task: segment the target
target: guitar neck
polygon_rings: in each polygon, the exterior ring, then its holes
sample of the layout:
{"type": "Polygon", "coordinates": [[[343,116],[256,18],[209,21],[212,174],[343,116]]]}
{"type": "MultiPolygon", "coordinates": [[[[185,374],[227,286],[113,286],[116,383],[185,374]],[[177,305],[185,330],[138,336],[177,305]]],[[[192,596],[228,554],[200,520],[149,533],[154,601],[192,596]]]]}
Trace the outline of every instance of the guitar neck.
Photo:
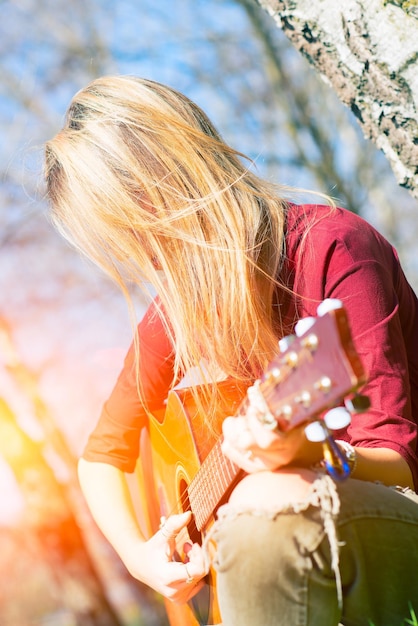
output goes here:
{"type": "Polygon", "coordinates": [[[219,506],[235,485],[241,478],[243,471],[226,457],[224,455],[221,449],[221,440],[218,441],[211,450],[202,464],[198,472],[188,487],[188,494],[191,510],[194,516],[197,529],[201,531],[205,528],[219,506]]]}
{"type": "MultiPolygon", "coordinates": [[[[272,422],[263,421],[267,427],[275,429],[283,433],[315,419],[323,412],[340,403],[348,393],[353,393],[367,378],[352,340],[346,312],[342,307],[315,319],[302,335],[294,337],[292,343],[271,362],[260,382],[260,387],[272,415],[272,422]]],[[[225,457],[221,449],[221,441],[218,441],[206,457],[194,479],[189,485],[188,492],[190,507],[194,515],[197,528],[202,531],[218,507],[243,475],[243,471],[225,457]]],[[[248,399],[244,398],[237,413],[246,413],[248,399]]]]}

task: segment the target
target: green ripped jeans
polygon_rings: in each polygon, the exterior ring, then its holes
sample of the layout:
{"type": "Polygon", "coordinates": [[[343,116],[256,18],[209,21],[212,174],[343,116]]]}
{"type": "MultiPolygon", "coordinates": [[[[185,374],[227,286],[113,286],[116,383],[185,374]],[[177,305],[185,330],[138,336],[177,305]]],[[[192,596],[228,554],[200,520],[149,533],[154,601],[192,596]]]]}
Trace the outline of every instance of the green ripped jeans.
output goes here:
{"type": "Polygon", "coordinates": [[[309,496],[304,502],[294,503],[278,511],[234,510],[230,504],[220,508],[212,536],[217,545],[217,585],[223,626],[372,626],[399,626],[410,623],[403,620],[411,617],[411,609],[418,615],[418,495],[410,490],[401,491],[381,485],[352,479],[337,485],[327,476],[320,476],[314,483],[309,496]]]}

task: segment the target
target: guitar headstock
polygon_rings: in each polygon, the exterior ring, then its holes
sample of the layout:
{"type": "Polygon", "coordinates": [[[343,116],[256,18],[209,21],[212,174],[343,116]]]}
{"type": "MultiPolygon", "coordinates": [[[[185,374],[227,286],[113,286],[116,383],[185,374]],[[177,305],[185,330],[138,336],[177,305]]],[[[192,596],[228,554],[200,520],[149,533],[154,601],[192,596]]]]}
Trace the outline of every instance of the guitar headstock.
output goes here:
{"type": "Polygon", "coordinates": [[[270,364],[261,381],[259,388],[262,392],[273,418],[266,425],[281,432],[285,432],[299,425],[315,420],[319,414],[343,402],[344,398],[353,393],[366,382],[366,375],[353,343],[346,310],[342,307],[330,310],[316,318],[309,318],[309,327],[291,340],[270,364]]]}

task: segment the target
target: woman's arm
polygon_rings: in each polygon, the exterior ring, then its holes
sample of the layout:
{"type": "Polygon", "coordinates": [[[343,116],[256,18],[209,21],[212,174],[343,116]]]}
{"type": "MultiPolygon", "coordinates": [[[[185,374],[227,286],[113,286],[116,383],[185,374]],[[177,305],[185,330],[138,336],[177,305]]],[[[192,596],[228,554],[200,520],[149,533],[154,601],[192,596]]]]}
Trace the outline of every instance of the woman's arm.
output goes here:
{"type": "MultiPolygon", "coordinates": [[[[264,400],[259,398],[259,393],[255,386],[248,390],[249,405],[245,416],[227,418],[223,423],[223,438],[222,448],[225,455],[248,473],[265,470],[274,470],[290,466],[310,467],[318,463],[323,457],[322,444],[308,441],[303,427],[299,427],[285,434],[279,434],[266,428],[259,419],[265,405],[264,400]]],[[[411,471],[405,459],[397,452],[388,448],[374,448],[356,447],[356,463],[353,478],[370,481],[379,481],[389,486],[398,485],[414,489],[411,471]]]]}
{"type": "Polygon", "coordinates": [[[352,476],[361,480],[376,481],[380,481],[389,486],[398,485],[404,487],[409,487],[414,490],[414,485],[411,471],[405,459],[397,452],[391,449],[385,448],[364,448],[356,447],[356,466],[352,476]]]}
{"type": "Polygon", "coordinates": [[[125,563],[129,560],[132,544],[140,544],[145,541],[137,522],[128,487],[123,472],[111,465],[104,463],[90,462],[80,458],[78,469],[79,479],[82,490],[94,519],[101,530],[125,563]]]}
{"type": "Polygon", "coordinates": [[[173,561],[175,547],[173,539],[190,520],[190,513],[174,515],[167,519],[164,529],[160,530],[150,539],[146,541],[141,532],[136,517],[124,473],[112,465],[96,462],[91,462],[81,459],[79,463],[79,478],[82,490],[92,514],[98,526],[119,555],[132,576],[149,586],[166,597],[177,602],[184,602],[194,595],[200,587],[198,581],[208,572],[201,547],[195,544],[187,550],[189,561],[186,568],[184,563],[173,561]],[[186,580],[192,577],[195,584],[191,585],[186,580]]]}

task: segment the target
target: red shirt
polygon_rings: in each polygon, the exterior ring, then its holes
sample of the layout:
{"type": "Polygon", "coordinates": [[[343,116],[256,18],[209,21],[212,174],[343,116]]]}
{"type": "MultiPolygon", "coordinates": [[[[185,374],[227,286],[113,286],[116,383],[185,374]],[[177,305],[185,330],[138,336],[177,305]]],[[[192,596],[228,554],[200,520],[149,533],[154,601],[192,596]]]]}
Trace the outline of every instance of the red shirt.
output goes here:
{"type": "MultiPolygon", "coordinates": [[[[417,432],[418,418],[418,301],[403,273],[396,251],[371,225],[349,211],[314,205],[298,206],[291,205],[287,218],[286,241],[286,262],[283,271],[287,282],[299,296],[292,304],[297,316],[316,315],[317,304],[327,297],[341,299],[347,311],[355,345],[370,379],[363,391],[370,397],[371,408],[365,413],[354,416],[343,438],[360,447],[385,447],[397,451],[409,463],[417,489],[418,483],[417,432]]],[[[86,460],[110,463],[127,472],[133,472],[139,449],[139,432],[147,417],[137,395],[134,349],[131,345],[122,371],[104,408],[97,426],[90,437],[83,455],[86,460]]],[[[138,327],[141,359],[139,373],[149,409],[161,408],[173,381],[173,358],[172,347],[164,331],[162,324],[151,305],[138,327]]]]}

